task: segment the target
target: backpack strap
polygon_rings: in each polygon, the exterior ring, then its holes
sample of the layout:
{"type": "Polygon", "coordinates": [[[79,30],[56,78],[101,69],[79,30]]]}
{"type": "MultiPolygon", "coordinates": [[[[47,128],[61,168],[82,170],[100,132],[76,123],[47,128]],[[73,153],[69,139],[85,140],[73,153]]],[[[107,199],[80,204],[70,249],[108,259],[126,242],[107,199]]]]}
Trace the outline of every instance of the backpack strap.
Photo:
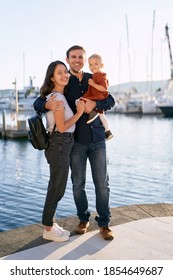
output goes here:
{"type": "Polygon", "coordinates": [[[53,129],[49,135],[51,140],[53,138],[53,134],[55,130],[56,126],[56,123],[53,128],[53,129]]]}
{"type": "Polygon", "coordinates": [[[56,126],[56,124],[55,124],[53,129],[51,133],[52,135],[54,133],[56,126]]]}

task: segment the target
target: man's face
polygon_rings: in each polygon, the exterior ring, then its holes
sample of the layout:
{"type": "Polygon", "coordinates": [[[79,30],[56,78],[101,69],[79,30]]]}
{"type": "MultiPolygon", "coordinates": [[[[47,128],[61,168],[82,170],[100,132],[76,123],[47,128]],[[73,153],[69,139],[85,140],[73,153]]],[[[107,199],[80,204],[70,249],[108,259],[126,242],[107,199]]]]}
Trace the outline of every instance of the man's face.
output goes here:
{"type": "Polygon", "coordinates": [[[83,50],[79,49],[77,50],[71,50],[69,54],[69,58],[66,58],[67,63],[68,63],[70,68],[70,72],[75,75],[76,74],[80,72],[84,66],[86,60],[85,53],[83,50]]]}

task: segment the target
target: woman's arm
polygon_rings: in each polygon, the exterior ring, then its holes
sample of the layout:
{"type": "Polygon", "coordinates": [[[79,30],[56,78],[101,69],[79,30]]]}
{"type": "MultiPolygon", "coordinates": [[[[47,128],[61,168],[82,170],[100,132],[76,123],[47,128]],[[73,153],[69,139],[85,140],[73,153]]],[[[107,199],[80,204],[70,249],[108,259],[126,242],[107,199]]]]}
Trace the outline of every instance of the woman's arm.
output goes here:
{"type": "Polygon", "coordinates": [[[80,118],[84,111],[85,106],[85,102],[81,101],[79,101],[77,105],[77,110],[76,114],[73,115],[70,119],[66,120],[65,121],[64,112],[64,107],[61,107],[61,109],[57,111],[54,112],[54,115],[56,126],[59,132],[63,133],[64,132],[77,122],[79,118],[80,118]]]}

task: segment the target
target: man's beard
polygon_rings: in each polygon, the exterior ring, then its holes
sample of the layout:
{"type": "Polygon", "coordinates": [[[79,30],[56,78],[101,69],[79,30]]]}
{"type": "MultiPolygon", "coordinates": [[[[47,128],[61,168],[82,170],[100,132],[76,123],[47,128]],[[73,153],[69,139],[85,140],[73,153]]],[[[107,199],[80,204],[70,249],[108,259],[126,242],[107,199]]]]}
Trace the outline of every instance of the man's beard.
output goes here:
{"type": "Polygon", "coordinates": [[[82,68],[81,66],[79,70],[75,70],[77,69],[75,67],[71,67],[71,70],[76,74],[80,73],[82,71],[81,68],[82,68]]]}
{"type": "Polygon", "coordinates": [[[81,71],[79,70],[78,70],[71,68],[72,71],[77,74],[81,71]]]}

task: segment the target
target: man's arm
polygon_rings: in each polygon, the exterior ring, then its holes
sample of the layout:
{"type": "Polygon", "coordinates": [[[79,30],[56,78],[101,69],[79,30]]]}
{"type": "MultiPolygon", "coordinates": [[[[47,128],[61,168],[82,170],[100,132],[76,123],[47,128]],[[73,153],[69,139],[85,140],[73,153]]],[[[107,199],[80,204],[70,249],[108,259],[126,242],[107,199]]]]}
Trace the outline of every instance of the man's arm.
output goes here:
{"type": "Polygon", "coordinates": [[[38,97],[35,101],[33,105],[34,105],[34,108],[36,112],[40,114],[48,112],[50,110],[54,111],[61,110],[64,106],[64,104],[62,100],[56,100],[56,95],[52,95],[48,100],[44,99],[43,99],[40,97],[38,97]]]}
{"type": "Polygon", "coordinates": [[[98,101],[94,101],[87,99],[83,98],[86,100],[85,108],[85,112],[89,114],[93,109],[96,109],[100,111],[105,111],[109,110],[114,107],[115,103],[115,101],[112,95],[110,94],[109,93],[108,97],[103,100],[98,101]]]}
{"type": "Polygon", "coordinates": [[[33,107],[34,106],[35,111],[38,113],[46,113],[48,110],[47,111],[45,107],[46,99],[41,99],[43,98],[39,97],[34,101],[33,107]]]}
{"type": "Polygon", "coordinates": [[[109,110],[115,106],[115,101],[112,95],[110,93],[107,98],[101,101],[96,101],[96,109],[103,111],[105,111],[109,110]]]}

